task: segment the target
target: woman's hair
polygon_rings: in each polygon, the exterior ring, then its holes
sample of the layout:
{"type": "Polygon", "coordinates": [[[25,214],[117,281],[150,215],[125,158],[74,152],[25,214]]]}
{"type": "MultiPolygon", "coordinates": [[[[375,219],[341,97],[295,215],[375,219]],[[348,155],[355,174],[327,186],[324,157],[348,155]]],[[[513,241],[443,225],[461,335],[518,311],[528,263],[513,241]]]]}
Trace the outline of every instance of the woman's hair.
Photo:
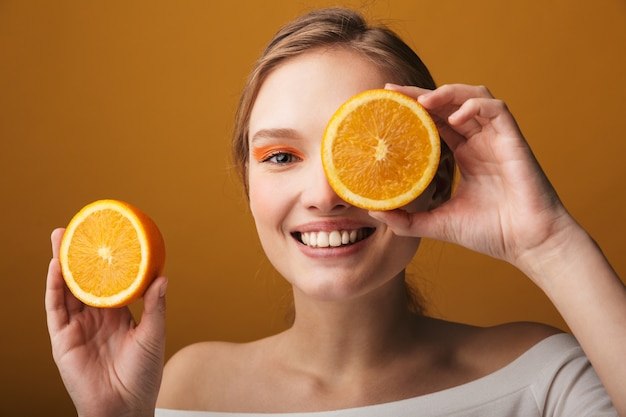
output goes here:
{"type": "MultiPolygon", "coordinates": [[[[359,13],[352,10],[340,8],[326,8],[307,13],[289,23],[277,32],[257,61],[245,85],[241,95],[235,121],[232,144],[233,159],[247,194],[248,190],[247,170],[249,154],[249,119],[255,101],[261,86],[271,71],[286,60],[317,48],[340,47],[363,55],[394,78],[388,81],[398,84],[416,86],[427,89],[435,89],[436,85],[427,68],[418,56],[402,39],[386,26],[369,24],[359,13]]],[[[434,179],[435,190],[433,205],[435,207],[450,198],[455,168],[454,158],[448,146],[442,141],[439,169],[434,179]]],[[[420,303],[416,302],[412,309],[421,311],[420,303]]]]}

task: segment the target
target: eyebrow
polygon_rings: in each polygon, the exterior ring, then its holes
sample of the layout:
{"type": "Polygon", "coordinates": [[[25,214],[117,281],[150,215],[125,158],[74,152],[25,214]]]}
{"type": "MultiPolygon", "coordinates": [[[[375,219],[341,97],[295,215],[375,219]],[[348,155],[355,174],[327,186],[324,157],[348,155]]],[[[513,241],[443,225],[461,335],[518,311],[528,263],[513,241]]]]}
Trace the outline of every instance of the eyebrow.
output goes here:
{"type": "Polygon", "coordinates": [[[300,133],[296,130],[291,128],[269,128],[265,129],[261,129],[254,134],[251,139],[251,143],[257,141],[264,139],[300,139],[301,137],[300,133]]]}

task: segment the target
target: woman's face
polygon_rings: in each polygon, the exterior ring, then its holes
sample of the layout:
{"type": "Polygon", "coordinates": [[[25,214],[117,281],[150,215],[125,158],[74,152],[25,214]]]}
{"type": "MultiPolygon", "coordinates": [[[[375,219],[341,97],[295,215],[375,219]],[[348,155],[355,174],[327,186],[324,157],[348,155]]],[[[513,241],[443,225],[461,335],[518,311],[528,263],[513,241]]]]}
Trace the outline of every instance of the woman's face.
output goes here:
{"type": "MultiPolygon", "coordinates": [[[[335,48],[331,49],[317,49],[287,60],[271,72],[262,85],[251,113],[249,128],[250,151],[248,168],[250,205],[262,246],[273,265],[294,286],[294,293],[326,301],[339,301],[363,295],[385,284],[402,279],[402,272],[417,250],[419,239],[396,236],[384,225],[371,218],[366,211],[350,205],[338,197],[327,181],[321,163],[321,140],[326,125],[337,108],[350,97],[364,90],[383,87],[391,79],[372,63],[355,52],[335,48]]],[[[413,209],[424,210],[429,205],[428,197],[415,200],[413,209]]]]}

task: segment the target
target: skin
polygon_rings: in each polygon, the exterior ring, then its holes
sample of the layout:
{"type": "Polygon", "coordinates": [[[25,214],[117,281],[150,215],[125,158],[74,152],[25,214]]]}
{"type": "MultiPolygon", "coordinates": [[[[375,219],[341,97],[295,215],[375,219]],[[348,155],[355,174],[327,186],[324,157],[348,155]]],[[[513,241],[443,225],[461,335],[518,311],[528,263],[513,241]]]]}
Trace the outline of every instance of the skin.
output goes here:
{"type": "MultiPolygon", "coordinates": [[[[449,241],[514,264],[551,298],[584,348],[621,415],[626,415],[626,393],[621,380],[626,373],[626,322],[626,290],[590,236],[571,218],[537,163],[506,106],[482,87],[447,85],[430,92],[418,88],[389,85],[389,76],[352,51],[314,50],[284,62],[269,75],[258,96],[250,122],[251,152],[249,165],[250,205],[266,255],[294,288],[296,316],[293,326],[284,332],[252,343],[237,344],[210,342],[194,344],[178,352],[165,367],[157,403],[158,407],[222,411],[286,412],[323,410],[361,406],[427,394],[469,382],[502,368],[539,341],[559,331],[534,323],[513,323],[485,329],[413,315],[406,307],[403,271],[423,237],[449,241]],[[342,202],[327,184],[318,156],[322,130],[336,106],[358,91],[385,86],[417,98],[436,119],[443,138],[452,147],[462,175],[455,197],[440,207],[431,207],[431,189],[410,207],[389,212],[366,212],[342,202]],[[302,245],[292,234],[299,231],[363,228],[376,231],[355,245],[332,249],[316,249],[302,245]],[[278,148],[283,153],[267,155],[278,148]]],[[[154,281],[145,296],[142,322],[136,326],[127,309],[102,311],[80,305],[64,287],[56,257],[61,231],[55,231],[45,300],[54,357],[80,415],[152,415],[162,372],[166,278],[154,281]]]]}
{"type": "MultiPolygon", "coordinates": [[[[193,346],[173,358],[167,365],[159,405],[165,407],[230,411],[253,411],[276,412],[309,411],[361,406],[435,392],[479,378],[505,365],[538,341],[557,331],[540,325],[522,324],[482,329],[413,316],[405,306],[404,270],[420,244],[417,235],[400,236],[384,223],[372,218],[368,212],[349,205],[336,195],[325,178],[320,158],[321,137],[327,122],[341,103],[363,90],[384,87],[389,76],[355,53],[339,49],[320,49],[289,60],[270,74],[259,92],[250,118],[251,158],[249,163],[250,205],[264,250],[277,269],[293,285],[296,313],[295,325],[281,334],[245,345],[217,345],[208,343],[193,346]],[[356,244],[340,248],[312,248],[303,245],[293,236],[293,232],[363,228],[376,229],[371,235],[356,244]],[[267,149],[280,154],[269,159],[267,149]],[[180,380],[195,381],[188,385],[180,380]]],[[[432,194],[430,190],[414,202],[407,212],[424,211],[430,207],[432,194]]]]}

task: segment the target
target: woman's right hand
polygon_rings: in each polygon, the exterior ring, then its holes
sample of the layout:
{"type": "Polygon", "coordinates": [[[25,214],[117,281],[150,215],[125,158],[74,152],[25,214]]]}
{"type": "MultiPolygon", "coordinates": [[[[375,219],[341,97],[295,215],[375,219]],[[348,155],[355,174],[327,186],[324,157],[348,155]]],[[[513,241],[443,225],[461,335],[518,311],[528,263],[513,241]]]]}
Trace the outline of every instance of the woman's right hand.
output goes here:
{"type": "Polygon", "coordinates": [[[399,209],[387,212],[372,212],[374,217],[390,226],[396,234],[431,238],[451,242],[510,263],[520,269],[541,286],[544,276],[535,272],[538,262],[546,258],[545,254],[567,247],[573,233],[580,233],[580,227],[568,213],[533,154],[517,123],[505,104],[496,98],[484,87],[454,84],[442,86],[431,91],[415,87],[387,86],[390,88],[416,98],[433,117],[443,139],[453,152],[460,175],[457,187],[450,200],[428,211],[412,213],[399,209]]]}
{"type": "Polygon", "coordinates": [[[153,281],[144,296],[144,308],[140,324],[135,323],[129,308],[104,309],[87,306],[74,297],[64,282],[58,257],[60,243],[64,230],[56,229],[51,235],[53,255],[48,271],[45,304],[54,360],[58,367],[63,381],[73,401],[79,416],[153,416],[164,364],[165,330],[165,293],[168,279],[160,277],[153,281]]]}

